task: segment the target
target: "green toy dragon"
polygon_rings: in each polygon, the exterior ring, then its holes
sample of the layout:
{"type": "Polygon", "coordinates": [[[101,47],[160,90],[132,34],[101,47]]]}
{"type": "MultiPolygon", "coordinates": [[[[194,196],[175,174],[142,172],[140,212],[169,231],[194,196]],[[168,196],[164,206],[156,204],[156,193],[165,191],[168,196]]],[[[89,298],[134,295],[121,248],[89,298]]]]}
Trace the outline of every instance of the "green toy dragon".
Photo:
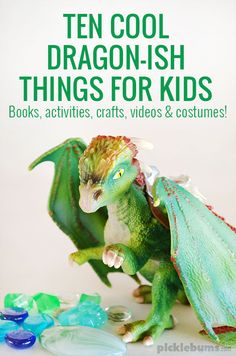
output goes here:
{"type": "Polygon", "coordinates": [[[73,241],[78,250],[69,257],[80,265],[88,261],[103,282],[109,286],[108,273],[118,271],[123,272],[138,280],[137,273],[141,273],[153,286],[141,286],[133,292],[137,301],[143,303],[152,302],[152,307],[147,319],[133,322],[120,327],[118,331],[126,343],[141,340],[148,346],[165,330],[173,327],[172,308],[177,299],[184,303],[190,303],[203,327],[202,334],[207,334],[214,342],[227,346],[236,347],[236,230],[215,213],[207,206],[183,187],[167,177],[158,177],[151,183],[143,172],[137,159],[137,145],[134,140],[121,136],[98,136],[92,140],[88,148],[81,139],[70,139],[44,154],[31,164],[30,169],[45,161],[52,161],[55,165],[55,173],[49,201],[49,214],[56,223],[73,241]]]}

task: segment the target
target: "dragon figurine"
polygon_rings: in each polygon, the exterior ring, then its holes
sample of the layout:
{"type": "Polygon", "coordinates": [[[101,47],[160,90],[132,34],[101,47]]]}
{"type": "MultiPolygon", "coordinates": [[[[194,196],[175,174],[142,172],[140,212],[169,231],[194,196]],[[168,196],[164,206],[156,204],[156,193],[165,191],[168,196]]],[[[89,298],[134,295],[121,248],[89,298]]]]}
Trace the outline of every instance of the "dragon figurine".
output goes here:
{"type": "Polygon", "coordinates": [[[148,346],[165,330],[174,326],[171,310],[177,299],[183,303],[190,303],[203,327],[201,333],[209,336],[213,342],[229,347],[236,347],[236,230],[197,197],[175,181],[166,177],[157,176],[151,183],[137,158],[138,144],[133,140],[123,136],[96,136],[88,146],[80,138],[70,139],[41,156],[31,164],[30,169],[45,161],[52,161],[55,165],[55,172],[49,200],[49,214],[63,232],[70,237],[77,249],[69,258],[80,265],[88,261],[104,283],[109,286],[108,272],[124,272],[138,281],[138,272],[152,285],[140,285],[133,293],[139,303],[153,303],[146,320],[141,320],[120,326],[118,332],[123,335],[124,342],[134,342],[140,340],[148,346]]]}

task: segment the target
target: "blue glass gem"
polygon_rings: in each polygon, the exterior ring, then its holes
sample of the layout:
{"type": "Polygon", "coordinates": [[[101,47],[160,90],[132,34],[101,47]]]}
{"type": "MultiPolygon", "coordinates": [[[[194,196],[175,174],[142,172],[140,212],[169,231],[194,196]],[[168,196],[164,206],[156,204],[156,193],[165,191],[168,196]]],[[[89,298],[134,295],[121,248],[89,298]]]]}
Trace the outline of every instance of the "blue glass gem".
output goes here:
{"type": "Polygon", "coordinates": [[[21,330],[13,331],[11,332],[6,335],[5,340],[7,344],[11,347],[18,349],[25,349],[30,347],[35,344],[36,338],[36,337],[32,332],[19,329],[21,330]]]}
{"type": "Polygon", "coordinates": [[[19,328],[18,324],[12,321],[8,320],[0,320],[0,342],[3,342],[5,340],[5,336],[8,332],[16,330],[19,328]]]}
{"type": "Polygon", "coordinates": [[[53,318],[46,314],[42,313],[41,314],[37,314],[31,315],[24,321],[23,325],[22,325],[24,329],[32,332],[37,336],[41,334],[45,329],[50,327],[54,325],[54,321],[53,318]]]}
{"type": "Polygon", "coordinates": [[[85,302],[81,303],[74,307],[59,314],[58,319],[59,323],[63,326],[77,326],[75,325],[86,326],[96,328],[100,328],[106,323],[108,318],[106,312],[97,304],[90,301],[85,302]]]}
{"type": "Polygon", "coordinates": [[[24,321],[28,316],[28,312],[22,308],[17,307],[13,307],[11,308],[7,308],[1,311],[1,316],[0,314],[1,319],[15,321],[16,323],[20,323],[24,321]]]}

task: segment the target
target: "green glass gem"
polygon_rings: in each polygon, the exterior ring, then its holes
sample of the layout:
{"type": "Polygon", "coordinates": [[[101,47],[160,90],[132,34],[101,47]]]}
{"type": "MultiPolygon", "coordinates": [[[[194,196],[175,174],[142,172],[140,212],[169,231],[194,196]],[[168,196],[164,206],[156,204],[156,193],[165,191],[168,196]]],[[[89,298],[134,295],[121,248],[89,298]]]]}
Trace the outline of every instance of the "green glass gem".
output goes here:
{"type": "Polygon", "coordinates": [[[57,296],[43,293],[38,293],[34,295],[33,298],[37,305],[38,311],[42,313],[49,313],[47,314],[53,313],[53,311],[59,308],[60,308],[60,302],[58,297],[57,296]]]}
{"type": "Polygon", "coordinates": [[[17,307],[22,308],[28,311],[32,310],[34,307],[34,302],[33,298],[29,295],[20,293],[7,293],[4,299],[4,307],[7,308],[17,307]]]}
{"type": "Polygon", "coordinates": [[[81,295],[79,301],[79,303],[78,304],[89,301],[94,303],[96,304],[100,304],[101,302],[101,296],[99,294],[95,293],[94,295],[82,294],[81,295]]]}

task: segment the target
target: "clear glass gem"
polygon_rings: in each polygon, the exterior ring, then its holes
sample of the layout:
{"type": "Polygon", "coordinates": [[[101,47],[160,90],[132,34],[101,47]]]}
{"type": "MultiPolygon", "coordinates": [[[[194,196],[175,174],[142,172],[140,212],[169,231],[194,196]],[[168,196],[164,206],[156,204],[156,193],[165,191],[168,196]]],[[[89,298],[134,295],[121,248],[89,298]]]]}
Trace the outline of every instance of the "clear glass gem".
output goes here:
{"type": "Polygon", "coordinates": [[[121,305],[116,305],[108,307],[104,310],[107,312],[108,318],[110,320],[114,322],[125,322],[129,320],[131,318],[132,314],[130,310],[126,307],[121,305]]]}
{"type": "Polygon", "coordinates": [[[44,331],[41,335],[39,340],[42,346],[50,352],[55,355],[62,356],[76,356],[80,355],[85,356],[122,356],[126,354],[126,346],[120,339],[113,335],[104,331],[97,329],[87,327],[79,326],[68,326],[66,327],[53,327],[44,331]]]}

